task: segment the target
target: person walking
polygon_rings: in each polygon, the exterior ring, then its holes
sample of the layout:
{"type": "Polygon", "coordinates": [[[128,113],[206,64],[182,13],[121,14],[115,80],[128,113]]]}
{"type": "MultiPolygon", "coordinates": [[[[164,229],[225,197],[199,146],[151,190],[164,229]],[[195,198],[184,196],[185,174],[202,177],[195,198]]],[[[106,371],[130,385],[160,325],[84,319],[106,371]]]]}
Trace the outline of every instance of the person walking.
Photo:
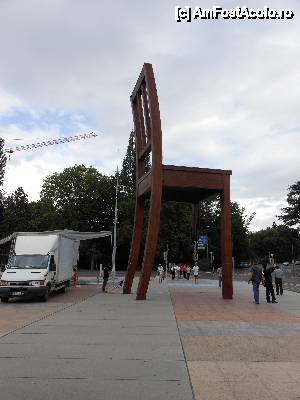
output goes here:
{"type": "Polygon", "coordinates": [[[191,272],[191,268],[188,264],[186,274],[186,279],[189,280],[191,272]]]}
{"type": "Polygon", "coordinates": [[[259,286],[262,280],[262,271],[260,267],[253,264],[249,271],[248,280],[248,284],[252,283],[254,299],[255,304],[259,304],[259,286]]]}
{"type": "Polygon", "coordinates": [[[174,264],[173,264],[170,271],[171,271],[171,275],[173,281],[175,278],[176,269],[174,264]]]}
{"type": "Polygon", "coordinates": [[[110,272],[109,268],[106,265],[103,269],[103,275],[102,292],[103,292],[107,293],[106,288],[107,283],[109,278],[110,272]]]}
{"type": "Polygon", "coordinates": [[[219,285],[220,289],[222,285],[222,267],[219,267],[217,270],[217,274],[219,285]]]}
{"type": "Polygon", "coordinates": [[[180,276],[180,266],[178,265],[175,266],[176,270],[176,279],[179,280],[180,276]]]}
{"type": "Polygon", "coordinates": [[[157,272],[158,274],[159,279],[159,283],[162,283],[163,280],[164,270],[161,264],[159,264],[157,272]]]}
{"type": "Polygon", "coordinates": [[[195,282],[195,285],[198,281],[199,273],[199,269],[198,265],[195,265],[193,268],[193,274],[195,282]]]}
{"type": "Polygon", "coordinates": [[[272,303],[277,303],[274,291],[274,289],[272,281],[272,273],[274,272],[275,268],[276,267],[271,267],[267,268],[267,264],[263,264],[263,279],[264,285],[266,289],[266,297],[267,303],[271,303],[270,296],[272,297],[272,303]]]}
{"type": "Polygon", "coordinates": [[[183,278],[186,279],[187,267],[187,265],[185,264],[183,264],[182,269],[183,278]]]}
{"type": "Polygon", "coordinates": [[[282,282],[283,274],[283,270],[277,265],[274,272],[275,278],[276,294],[279,295],[283,295],[283,289],[282,282]]]}

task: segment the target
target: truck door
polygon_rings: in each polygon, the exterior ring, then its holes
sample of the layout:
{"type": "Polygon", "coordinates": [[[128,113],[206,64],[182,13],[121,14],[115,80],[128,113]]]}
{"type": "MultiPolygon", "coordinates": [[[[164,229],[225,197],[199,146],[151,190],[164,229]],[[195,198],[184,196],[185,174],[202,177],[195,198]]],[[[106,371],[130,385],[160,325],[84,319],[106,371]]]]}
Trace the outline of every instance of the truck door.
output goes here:
{"type": "Polygon", "coordinates": [[[56,268],[56,264],[54,259],[54,255],[51,255],[50,259],[49,270],[51,284],[52,282],[53,284],[56,279],[56,272],[57,274],[56,268]]]}

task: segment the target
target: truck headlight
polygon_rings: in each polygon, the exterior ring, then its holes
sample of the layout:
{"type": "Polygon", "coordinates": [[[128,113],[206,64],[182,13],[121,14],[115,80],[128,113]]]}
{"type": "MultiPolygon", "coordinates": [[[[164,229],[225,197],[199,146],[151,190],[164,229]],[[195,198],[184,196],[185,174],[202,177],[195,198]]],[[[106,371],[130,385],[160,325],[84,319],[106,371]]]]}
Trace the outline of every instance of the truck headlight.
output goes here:
{"type": "Polygon", "coordinates": [[[30,281],[29,284],[31,286],[42,286],[44,285],[44,281],[30,281]]]}
{"type": "Polygon", "coordinates": [[[0,281],[0,286],[7,286],[8,284],[8,282],[3,280],[0,281]]]}

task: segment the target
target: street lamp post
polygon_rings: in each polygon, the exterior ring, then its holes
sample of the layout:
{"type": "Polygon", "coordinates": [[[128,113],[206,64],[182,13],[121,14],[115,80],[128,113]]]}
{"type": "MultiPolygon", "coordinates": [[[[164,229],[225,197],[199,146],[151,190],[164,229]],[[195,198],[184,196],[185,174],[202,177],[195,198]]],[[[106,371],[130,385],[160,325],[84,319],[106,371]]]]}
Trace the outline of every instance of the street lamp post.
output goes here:
{"type": "Polygon", "coordinates": [[[117,167],[117,177],[116,184],[115,203],[115,210],[114,219],[113,244],[112,263],[112,274],[113,282],[115,281],[116,265],[116,260],[117,240],[117,233],[118,213],[118,184],[119,184],[118,180],[119,176],[118,171],[118,165],[117,167]]]}

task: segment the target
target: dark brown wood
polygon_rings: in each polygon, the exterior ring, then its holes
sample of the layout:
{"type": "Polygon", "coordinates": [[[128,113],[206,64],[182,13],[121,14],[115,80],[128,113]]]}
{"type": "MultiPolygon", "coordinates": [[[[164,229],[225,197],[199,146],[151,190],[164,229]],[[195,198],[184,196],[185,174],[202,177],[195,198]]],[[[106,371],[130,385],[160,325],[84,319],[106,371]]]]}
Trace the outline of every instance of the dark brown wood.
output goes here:
{"type": "Polygon", "coordinates": [[[149,111],[151,123],[152,139],[152,156],[151,179],[151,194],[150,205],[147,235],[142,270],[138,287],[136,299],[141,300],[145,299],[153,266],[158,236],[160,221],[160,215],[162,191],[162,139],[160,115],[159,106],[155,82],[152,66],[149,64],[144,64],[145,74],[145,79],[149,103],[149,111]]]}
{"type": "Polygon", "coordinates": [[[150,153],[152,149],[151,146],[151,141],[149,141],[143,148],[143,150],[139,153],[138,158],[139,156],[139,160],[143,160],[144,159],[146,155],[150,153]]]}
{"type": "Polygon", "coordinates": [[[221,193],[221,252],[222,274],[222,295],[224,299],[232,299],[233,295],[232,274],[232,251],[231,228],[231,221],[230,198],[230,177],[226,176],[224,179],[224,187],[221,193]]]}
{"type": "Polygon", "coordinates": [[[133,281],[135,273],[137,266],[138,258],[140,251],[141,242],[142,236],[143,223],[144,209],[144,202],[142,198],[137,197],[136,202],[134,227],[132,239],[132,244],[129,259],[127,271],[124,282],[123,289],[123,294],[130,294],[133,281]]]}
{"type": "Polygon", "coordinates": [[[232,298],[231,241],[230,183],[231,170],[225,170],[166,165],[162,165],[162,138],[159,106],[155,80],[151,64],[144,64],[143,68],[131,96],[131,100],[136,140],[136,152],[137,174],[135,223],[127,272],[123,289],[124,293],[130,293],[139,255],[143,223],[144,203],[145,198],[150,198],[150,206],[146,241],[141,273],[136,298],[138,300],[145,300],[155,256],[160,220],[161,199],[189,202],[195,204],[201,200],[221,192],[221,249],[223,273],[224,274],[222,290],[223,298],[232,298]],[[152,152],[152,163],[150,172],[145,173],[145,160],[147,155],[152,152]]]}

